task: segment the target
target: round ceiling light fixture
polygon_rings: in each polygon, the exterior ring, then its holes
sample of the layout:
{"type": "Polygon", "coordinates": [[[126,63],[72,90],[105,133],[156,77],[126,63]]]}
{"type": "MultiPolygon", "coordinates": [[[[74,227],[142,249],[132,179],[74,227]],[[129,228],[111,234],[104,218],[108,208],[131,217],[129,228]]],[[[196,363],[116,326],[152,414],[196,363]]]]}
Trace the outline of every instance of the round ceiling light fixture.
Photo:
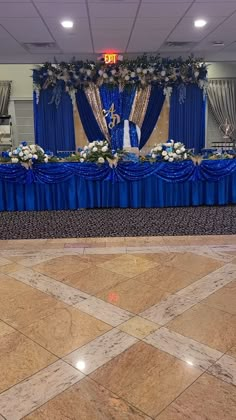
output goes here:
{"type": "Polygon", "coordinates": [[[64,28],[68,29],[73,28],[74,23],[72,22],[74,21],[66,20],[64,21],[62,21],[61,24],[64,28]]]}
{"type": "Polygon", "coordinates": [[[203,19],[198,19],[194,21],[194,25],[196,28],[200,28],[204,27],[207,23],[207,21],[203,19]]]}

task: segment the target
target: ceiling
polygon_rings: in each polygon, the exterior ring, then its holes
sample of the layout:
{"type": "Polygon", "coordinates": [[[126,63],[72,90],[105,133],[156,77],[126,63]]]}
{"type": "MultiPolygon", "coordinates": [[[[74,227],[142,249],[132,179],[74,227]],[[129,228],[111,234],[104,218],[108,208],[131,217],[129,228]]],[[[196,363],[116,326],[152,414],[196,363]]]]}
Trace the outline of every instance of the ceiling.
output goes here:
{"type": "Polygon", "coordinates": [[[0,0],[0,63],[38,63],[48,60],[53,60],[54,55],[60,60],[70,60],[72,56],[89,59],[103,52],[119,52],[125,54],[155,53],[159,52],[163,55],[189,55],[190,51],[196,56],[202,56],[208,61],[236,61],[236,0],[133,0],[0,0]],[[204,18],[208,23],[204,28],[198,29],[194,27],[193,23],[196,18],[204,18]],[[59,22],[64,19],[70,19],[74,21],[73,29],[64,29],[59,22]],[[225,46],[217,47],[212,45],[216,41],[223,41],[225,46]],[[173,42],[187,44],[173,45],[167,44],[173,42]],[[45,47],[44,43],[50,44],[45,47]]]}

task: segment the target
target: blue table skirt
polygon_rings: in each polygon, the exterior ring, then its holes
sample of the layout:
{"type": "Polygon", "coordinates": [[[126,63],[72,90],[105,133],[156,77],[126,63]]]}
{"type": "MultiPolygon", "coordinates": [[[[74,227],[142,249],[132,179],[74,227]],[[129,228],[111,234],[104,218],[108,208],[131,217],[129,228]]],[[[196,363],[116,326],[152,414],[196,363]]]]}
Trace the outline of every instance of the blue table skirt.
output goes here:
{"type": "Polygon", "coordinates": [[[236,204],[236,172],[234,172],[217,181],[207,181],[203,180],[176,182],[167,182],[153,175],[147,177],[136,181],[130,181],[126,180],[115,182],[108,180],[101,180],[95,181],[76,176],[71,176],[68,180],[57,183],[24,183],[12,182],[0,179],[0,211],[49,210],[60,210],[84,208],[107,208],[116,207],[127,208],[156,207],[214,205],[236,204]]]}

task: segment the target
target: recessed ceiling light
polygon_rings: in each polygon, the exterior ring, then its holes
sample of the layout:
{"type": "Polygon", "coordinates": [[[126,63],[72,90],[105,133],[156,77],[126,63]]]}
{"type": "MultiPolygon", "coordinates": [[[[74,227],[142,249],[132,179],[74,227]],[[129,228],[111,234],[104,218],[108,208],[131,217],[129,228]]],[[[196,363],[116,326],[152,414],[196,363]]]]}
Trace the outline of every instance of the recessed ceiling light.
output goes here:
{"type": "Polygon", "coordinates": [[[198,28],[200,28],[204,27],[207,23],[207,21],[203,19],[198,19],[194,21],[194,26],[198,28]]]}
{"type": "Polygon", "coordinates": [[[73,21],[67,20],[63,21],[62,20],[61,25],[65,28],[72,28],[73,26],[73,21]]]}

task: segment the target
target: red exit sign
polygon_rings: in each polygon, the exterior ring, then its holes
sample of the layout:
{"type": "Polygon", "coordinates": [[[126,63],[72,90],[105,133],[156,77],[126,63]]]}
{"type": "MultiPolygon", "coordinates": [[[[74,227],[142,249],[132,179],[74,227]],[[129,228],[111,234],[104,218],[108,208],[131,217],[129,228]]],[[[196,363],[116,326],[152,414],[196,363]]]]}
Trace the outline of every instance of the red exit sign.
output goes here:
{"type": "Polygon", "coordinates": [[[116,64],[118,60],[118,54],[114,53],[105,53],[104,56],[104,60],[105,64],[116,64]]]}

